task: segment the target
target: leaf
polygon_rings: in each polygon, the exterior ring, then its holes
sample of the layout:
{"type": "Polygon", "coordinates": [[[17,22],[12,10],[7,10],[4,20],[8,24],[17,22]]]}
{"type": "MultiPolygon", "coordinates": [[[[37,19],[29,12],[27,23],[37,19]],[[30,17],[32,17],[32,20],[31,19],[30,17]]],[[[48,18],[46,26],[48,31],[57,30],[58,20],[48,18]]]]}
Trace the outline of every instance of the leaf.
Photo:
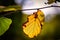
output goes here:
{"type": "Polygon", "coordinates": [[[46,3],[51,4],[55,2],[55,0],[54,0],[48,0],[48,2],[46,3]]]}
{"type": "Polygon", "coordinates": [[[0,17],[0,36],[4,34],[9,28],[9,27],[12,22],[12,20],[8,18],[2,17],[0,17]]]}
{"type": "Polygon", "coordinates": [[[38,10],[38,11],[34,13],[27,17],[27,21],[23,24],[23,32],[27,35],[28,35],[29,38],[34,38],[34,36],[38,36],[36,35],[40,34],[42,25],[43,25],[44,19],[44,13],[40,10],[38,10]]]}
{"type": "Polygon", "coordinates": [[[4,8],[0,8],[0,12],[5,12],[12,11],[16,11],[21,9],[21,6],[15,5],[10,5],[12,6],[8,6],[4,8]]]}
{"type": "Polygon", "coordinates": [[[3,10],[4,12],[9,11],[16,11],[21,9],[21,6],[15,5],[11,5],[13,6],[9,6],[4,9],[6,10],[3,10]]]}

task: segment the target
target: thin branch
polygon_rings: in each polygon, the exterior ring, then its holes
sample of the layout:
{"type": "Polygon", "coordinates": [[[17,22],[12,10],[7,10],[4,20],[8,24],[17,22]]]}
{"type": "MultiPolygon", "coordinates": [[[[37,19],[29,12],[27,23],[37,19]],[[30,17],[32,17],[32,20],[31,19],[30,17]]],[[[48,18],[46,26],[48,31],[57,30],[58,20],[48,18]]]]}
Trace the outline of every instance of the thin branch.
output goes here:
{"type": "Polygon", "coordinates": [[[60,9],[60,6],[52,6],[54,5],[50,6],[39,8],[28,9],[18,10],[21,11],[27,11],[32,10],[43,9],[53,7],[59,7],[60,9]]]}
{"type": "MultiPolygon", "coordinates": [[[[60,9],[60,6],[56,6],[52,5],[50,6],[39,8],[28,9],[18,10],[17,11],[25,11],[34,10],[43,9],[53,7],[59,7],[60,9]]],[[[8,15],[14,13],[15,11],[2,11],[1,13],[0,11],[0,15],[8,15]]]]}

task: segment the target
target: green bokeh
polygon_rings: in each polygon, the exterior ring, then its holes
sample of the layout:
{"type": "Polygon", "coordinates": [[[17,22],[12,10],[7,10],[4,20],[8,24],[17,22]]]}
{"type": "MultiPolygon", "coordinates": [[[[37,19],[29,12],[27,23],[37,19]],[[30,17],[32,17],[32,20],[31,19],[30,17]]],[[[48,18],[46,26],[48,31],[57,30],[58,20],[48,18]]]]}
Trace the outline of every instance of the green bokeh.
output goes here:
{"type": "Polygon", "coordinates": [[[9,27],[12,22],[12,20],[8,18],[2,17],[0,17],[0,36],[4,34],[9,28],[9,27]]]}

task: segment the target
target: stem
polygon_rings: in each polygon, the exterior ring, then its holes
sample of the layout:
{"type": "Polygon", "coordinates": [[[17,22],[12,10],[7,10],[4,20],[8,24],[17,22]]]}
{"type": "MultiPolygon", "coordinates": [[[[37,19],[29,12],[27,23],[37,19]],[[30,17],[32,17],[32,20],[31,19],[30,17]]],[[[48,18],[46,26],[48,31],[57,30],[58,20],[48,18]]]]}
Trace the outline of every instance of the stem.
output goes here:
{"type": "MultiPolygon", "coordinates": [[[[23,11],[34,10],[43,9],[53,7],[59,7],[60,9],[60,6],[56,6],[52,5],[50,6],[39,8],[28,9],[18,10],[17,11],[23,11]]],[[[8,13],[8,15],[13,13],[14,12],[16,11],[3,11],[1,13],[0,11],[0,15],[7,15],[8,13]]]]}

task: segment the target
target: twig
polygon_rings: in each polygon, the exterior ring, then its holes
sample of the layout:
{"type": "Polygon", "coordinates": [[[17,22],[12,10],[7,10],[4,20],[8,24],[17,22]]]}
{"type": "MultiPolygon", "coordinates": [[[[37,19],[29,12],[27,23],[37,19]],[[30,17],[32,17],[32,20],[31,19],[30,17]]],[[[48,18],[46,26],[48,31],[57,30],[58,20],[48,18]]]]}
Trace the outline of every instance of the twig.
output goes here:
{"type": "MultiPolygon", "coordinates": [[[[56,6],[52,5],[50,6],[39,8],[28,9],[18,10],[17,11],[25,11],[32,10],[43,9],[53,7],[59,7],[60,9],[60,6],[56,6]]],[[[0,15],[8,15],[14,13],[15,11],[2,11],[1,13],[0,11],[0,15]]]]}
{"type": "Polygon", "coordinates": [[[60,9],[60,6],[54,6],[52,5],[50,6],[39,8],[28,9],[18,10],[21,11],[25,11],[32,10],[43,9],[53,7],[59,7],[60,9]]]}

